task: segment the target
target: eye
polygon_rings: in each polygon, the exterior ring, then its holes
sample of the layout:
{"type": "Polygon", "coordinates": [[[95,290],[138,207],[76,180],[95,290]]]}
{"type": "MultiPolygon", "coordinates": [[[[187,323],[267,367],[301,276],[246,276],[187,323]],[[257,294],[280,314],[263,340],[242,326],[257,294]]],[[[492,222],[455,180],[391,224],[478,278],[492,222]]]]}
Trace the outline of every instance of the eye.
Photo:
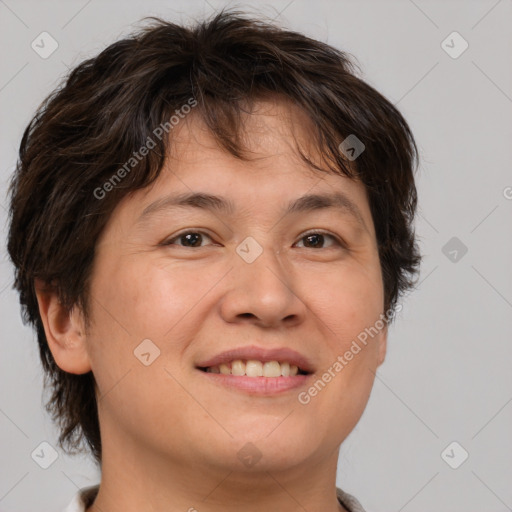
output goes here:
{"type": "Polygon", "coordinates": [[[339,246],[344,246],[337,237],[328,233],[319,231],[314,231],[301,236],[300,242],[306,240],[306,243],[311,246],[305,248],[330,248],[328,247],[318,247],[323,244],[326,238],[333,240],[335,244],[339,246]]]}
{"type": "MultiPolygon", "coordinates": [[[[327,249],[333,246],[333,244],[344,248],[344,244],[334,235],[320,231],[313,231],[303,235],[298,243],[305,241],[306,245],[305,248],[327,249]],[[326,239],[330,239],[331,243],[328,247],[323,247],[326,239]]],[[[194,248],[198,248],[203,247],[202,242],[206,239],[212,241],[212,238],[204,232],[200,231],[187,231],[178,234],[162,243],[165,246],[175,245],[183,247],[194,248]],[[177,244],[176,241],[182,242],[177,244]]]]}
{"type": "Polygon", "coordinates": [[[161,244],[166,246],[171,245],[177,245],[183,247],[188,247],[192,248],[201,247],[201,243],[205,237],[206,239],[212,240],[210,236],[205,233],[201,231],[187,231],[179,234],[169,239],[161,244]],[[183,244],[175,244],[176,240],[183,241],[183,244]]]}

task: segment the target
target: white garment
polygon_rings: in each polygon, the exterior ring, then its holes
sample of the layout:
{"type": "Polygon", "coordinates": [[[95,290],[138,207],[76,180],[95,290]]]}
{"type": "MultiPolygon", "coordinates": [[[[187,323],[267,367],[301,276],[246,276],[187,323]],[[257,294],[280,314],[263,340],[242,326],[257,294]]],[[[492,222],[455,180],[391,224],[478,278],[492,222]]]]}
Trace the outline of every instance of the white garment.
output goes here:
{"type": "MultiPolygon", "coordinates": [[[[96,496],[99,486],[97,485],[83,489],[75,495],[70,503],[62,512],[85,512],[87,506],[90,506],[94,497],[96,496]]],[[[339,488],[337,488],[337,497],[341,504],[350,512],[365,512],[365,511],[359,501],[353,496],[343,491],[339,488]]]]}

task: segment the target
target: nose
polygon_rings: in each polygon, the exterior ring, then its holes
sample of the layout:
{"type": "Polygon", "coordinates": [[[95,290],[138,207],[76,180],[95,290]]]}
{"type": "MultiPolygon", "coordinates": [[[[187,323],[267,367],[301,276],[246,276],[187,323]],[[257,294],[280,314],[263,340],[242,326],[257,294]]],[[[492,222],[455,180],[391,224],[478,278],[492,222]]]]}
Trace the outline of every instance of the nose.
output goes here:
{"type": "Polygon", "coordinates": [[[250,263],[238,254],[234,254],[233,259],[234,268],[229,273],[228,289],[223,296],[220,307],[221,315],[227,323],[249,323],[263,327],[270,327],[295,326],[304,321],[307,309],[303,298],[299,296],[297,275],[275,251],[270,249],[265,249],[258,258],[250,263]]]}

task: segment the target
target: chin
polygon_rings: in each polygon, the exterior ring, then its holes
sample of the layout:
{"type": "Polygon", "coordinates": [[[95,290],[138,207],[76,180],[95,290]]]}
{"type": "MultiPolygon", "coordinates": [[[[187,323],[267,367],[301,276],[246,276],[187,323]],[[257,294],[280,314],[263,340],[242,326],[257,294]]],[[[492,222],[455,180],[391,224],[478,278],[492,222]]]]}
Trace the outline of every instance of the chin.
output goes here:
{"type": "Polygon", "coordinates": [[[218,440],[217,448],[223,441],[225,444],[220,455],[219,450],[211,454],[216,465],[221,461],[224,470],[253,473],[267,471],[271,472],[287,470],[300,464],[313,455],[315,450],[311,437],[305,430],[300,435],[296,432],[291,433],[289,429],[282,428],[280,433],[276,428],[278,422],[273,424],[271,428],[266,428],[252,435],[234,435],[227,444],[224,440],[218,440]]]}

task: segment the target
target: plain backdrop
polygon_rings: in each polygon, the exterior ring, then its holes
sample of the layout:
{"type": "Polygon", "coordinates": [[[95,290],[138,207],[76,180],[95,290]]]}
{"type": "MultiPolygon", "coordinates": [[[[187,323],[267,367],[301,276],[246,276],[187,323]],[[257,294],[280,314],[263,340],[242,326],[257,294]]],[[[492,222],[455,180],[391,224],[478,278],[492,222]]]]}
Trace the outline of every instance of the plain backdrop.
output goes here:
{"type": "MultiPolygon", "coordinates": [[[[273,2],[239,2],[235,5],[252,14],[263,13],[285,26],[327,42],[356,56],[365,79],[398,106],[410,124],[419,145],[422,159],[418,173],[419,209],[416,228],[424,257],[419,286],[402,301],[403,308],[390,332],[387,360],[379,369],[369,404],[360,422],[342,446],[336,484],[357,497],[368,511],[479,511],[494,512],[512,510],[512,269],[512,29],[512,0],[450,1],[405,0],[389,1],[280,0],[273,2]],[[466,451],[469,457],[456,469],[463,457],[466,451]]],[[[143,16],[156,15],[179,23],[210,14],[229,3],[219,0],[175,1],[44,1],[0,0],[0,127],[1,218],[2,228],[0,277],[1,373],[0,418],[0,511],[60,511],[80,488],[100,481],[93,464],[84,457],[68,457],[59,451],[56,462],[44,470],[30,456],[42,441],[56,447],[57,431],[43,410],[42,375],[34,333],[21,322],[18,295],[12,290],[13,273],[4,248],[7,218],[6,185],[15,164],[21,134],[39,104],[70,68],[131,31],[143,16]],[[30,45],[44,31],[58,43],[57,51],[44,60],[30,45]]]]}

